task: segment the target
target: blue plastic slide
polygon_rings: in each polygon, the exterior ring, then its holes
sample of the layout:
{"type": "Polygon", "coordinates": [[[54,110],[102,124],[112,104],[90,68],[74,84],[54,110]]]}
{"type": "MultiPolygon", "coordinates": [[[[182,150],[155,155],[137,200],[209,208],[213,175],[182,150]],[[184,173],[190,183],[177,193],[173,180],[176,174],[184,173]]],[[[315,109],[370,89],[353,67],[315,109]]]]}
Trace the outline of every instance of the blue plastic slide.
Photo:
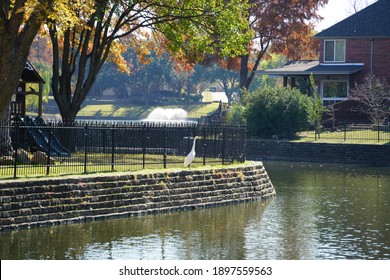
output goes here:
{"type": "Polygon", "coordinates": [[[26,126],[26,130],[30,138],[38,148],[40,150],[48,154],[50,149],[50,156],[69,157],[71,156],[71,153],[59,143],[58,139],[52,134],[50,138],[50,129],[46,127],[46,125],[42,119],[43,118],[37,117],[34,121],[30,116],[26,116],[22,118],[21,117],[17,117],[16,121],[20,121],[20,125],[26,126]],[[48,145],[50,140],[50,146],[48,145]]]}

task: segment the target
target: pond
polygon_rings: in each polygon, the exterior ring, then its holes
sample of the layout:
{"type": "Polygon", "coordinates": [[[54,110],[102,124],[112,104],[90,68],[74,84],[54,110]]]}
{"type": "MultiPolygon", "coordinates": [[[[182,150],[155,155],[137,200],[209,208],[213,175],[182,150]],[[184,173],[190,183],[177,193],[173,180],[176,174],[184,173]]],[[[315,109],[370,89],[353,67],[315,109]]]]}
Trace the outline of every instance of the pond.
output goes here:
{"type": "Polygon", "coordinates": [[[282,260],[301,259],[390,259],[390,167],[368,167],[347,165],[271,162],[264,162],[278,195],[269,200],[202,210],[111,220],[0,233],[0,259],[7,259],[135,259],[183,259],[217,259],[221,260],[254,259],[282,260]]]}

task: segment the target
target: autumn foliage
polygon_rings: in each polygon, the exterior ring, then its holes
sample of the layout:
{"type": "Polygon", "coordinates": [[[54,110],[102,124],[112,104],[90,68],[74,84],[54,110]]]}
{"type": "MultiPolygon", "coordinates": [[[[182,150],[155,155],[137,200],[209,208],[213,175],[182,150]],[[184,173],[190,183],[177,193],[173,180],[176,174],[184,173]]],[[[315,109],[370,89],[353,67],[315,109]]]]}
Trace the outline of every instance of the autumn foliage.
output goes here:
{"type": "Polygon", "coordinates": [[[248,89],[258,68],[260,62],[268,52],[275,52],[284,54],[288,59],[307,59],[316,57],[317,53],[318,47],[310,38],[313,33],[314,22],[321,19],[317,12],[319,7],[324,6],[329,0],[249,0],[250,6],[248,19],[250,27],[254,35],[250,43],[247,47],[248,51],[245,55],[241,56],[240,89],[248,89]]]}

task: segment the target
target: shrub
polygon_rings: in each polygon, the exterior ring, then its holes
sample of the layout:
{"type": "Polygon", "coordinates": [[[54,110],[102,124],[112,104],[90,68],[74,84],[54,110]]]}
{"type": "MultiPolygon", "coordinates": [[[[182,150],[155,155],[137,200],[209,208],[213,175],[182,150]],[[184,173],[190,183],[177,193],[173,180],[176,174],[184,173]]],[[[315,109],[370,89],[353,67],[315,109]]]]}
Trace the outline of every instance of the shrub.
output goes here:
{"type": "Polygon", "coordinates": [[[266,87],[248,96],[246,103],[246,110],[245,114],[247,121],[248,136],[269,137],[276,135],[279,137],[292,137],[298,132],[307,128],[308,120],[308,114],[307,105],[309,102],[309,97],[300,93],[297,89],[281,88],[276,88],[266,87]]]}
{"type": "Polygon", "coordinates": [[[331,114],[333,109],[331,107],[327,107],[323,106],[323,104],[322,100],[319,96],[316,87],[313,75],[310,75],[310,83],[312,92],[312,96],[308,99],[307,110],[308,108],[308,120],[313,127],[311,127],[315,129],[317,133],[321,130],[323,121],[323,117],[324,113],[331,114]]]}
{"type": "Polygon", "coordinates": [[[246,124],[246,119],[244,114],[245,112],[245,108],[239,103],[233,103],[230,107],[227,113],[227,121],[230,122],[244,124],[246,124]]]}

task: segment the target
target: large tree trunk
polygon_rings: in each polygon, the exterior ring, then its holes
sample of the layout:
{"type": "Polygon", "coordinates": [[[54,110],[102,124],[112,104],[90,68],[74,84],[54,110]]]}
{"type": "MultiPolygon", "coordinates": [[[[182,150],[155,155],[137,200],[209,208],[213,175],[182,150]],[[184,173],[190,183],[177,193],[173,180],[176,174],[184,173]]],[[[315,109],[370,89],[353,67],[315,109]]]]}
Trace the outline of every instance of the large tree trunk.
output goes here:
{"type": "MultiPolygon", "coordinates": [[[[0,17],[0,116],[2,120],[8,122],[9,118],[9,105],[13,95],[19,83],[23,70],[25,67],[31,44],[37,33],[41,25],[42,17],[40,9],[34,10],[28,18],[23,9],[26,1],[18,1],[14,3],[15,7],[12,7],[9,1],[0,1],[0,8],[3,12],[0,17]]],[[[4,135],[7,130],[2,132],[3,135],[1,141],[5,145],[2,149],[1,154],[5,154],[12,150],[12,148],[9,135],[4,135]]]]}
{"type": "Polygon", "coordinates": [[[11,141],[9,117],[10,117],[9,107],[6,107],[1,116],[0,123],[0,156],[7,156],[12,155],[14,151],[12,145],[11,141]]]}
{"type": "MultiPolygon", "coordinates": [[[[29,53],[30,47],[49,9],[42,9],[42,5],[38,5],[32,10],[30,14],[26,14],[26,0],[20,0],[13,3],[10,1],[0,1],[0,8],[2,12],[0,15],[0,91],[0,115],[8,105],[17,87],[29,53]]],[[[51,0],[45,3],[49,8],[53,1],[51,0]]]]}
{"type": "Polygon", "coordinates": [[[0,115],[6,107],[8,107],[12,97],[19,83],[21,75],[25,66],[31,44],[38,30],[40,25],[37,24],[31,34],[27,34],[24,36],[20,36],[6,32],[2,32],[0,26],[0,87],[1,91],[0,100],[0,115]]]}
{"type": "MultiPolygon", "coordinates": [[[[14,94],[17,87],[27,59],[27,55],[19,55],[14,53],[16,52],[12,49],[0,47],[0,103],[0,114],[7,110],[13,94],[14,94]]],[[[0,42],[2,42],[4,37],[10,37],[5,35],[3,38],[0,38],[0,42]]],[[[4,39],[7,40],[7,38],[4,39]]]]}
{"type": "Polygon", "coordinates": [[[249,58],[249,54],[248,54],[241,56],[240,76],[240,80],[239,87],[241,92],[240,95],[241,96],[243,91],[247,90],[249,88],[248,79],[248,75],[249,71],[248,68],[249,58]]]}
{"type": "Polygon", "coordinates": [[[68,29],[65,33],[62,48],[60,46],[56,28],[50,30],[53,52],[53,68],[52,87],[53,95],[58,106],[63,122],[69,125],[75,121],[77,115],[81,108],[82,104],[90,91],[103,64],[107,58],[110,43],[101,44],[100,39],[97,39],[99,33],[97,32],[93,38],[91,30],[84,30],[80,35],[81,42],[78,46],[72,45],[73,42],[74,30],[68,29]],[[89,43],[93,42],[92,52],[89,49],[89,43]]]}
{"type": "Polygon", "coordinates": [[[260,43],[261,48],[256,55],[256,59],[255,62],[251,68],[250,72],[249,69],[249,53],[241,56],[240,75],[240,94],[241,102],[243,99],[243,94],[248,90],[249,90],[251,84],[255,76],[261,61],[267,51],[270,44],[270,40],[267,40],[263,38],[261,38],[261,45],[260,43]]]}

